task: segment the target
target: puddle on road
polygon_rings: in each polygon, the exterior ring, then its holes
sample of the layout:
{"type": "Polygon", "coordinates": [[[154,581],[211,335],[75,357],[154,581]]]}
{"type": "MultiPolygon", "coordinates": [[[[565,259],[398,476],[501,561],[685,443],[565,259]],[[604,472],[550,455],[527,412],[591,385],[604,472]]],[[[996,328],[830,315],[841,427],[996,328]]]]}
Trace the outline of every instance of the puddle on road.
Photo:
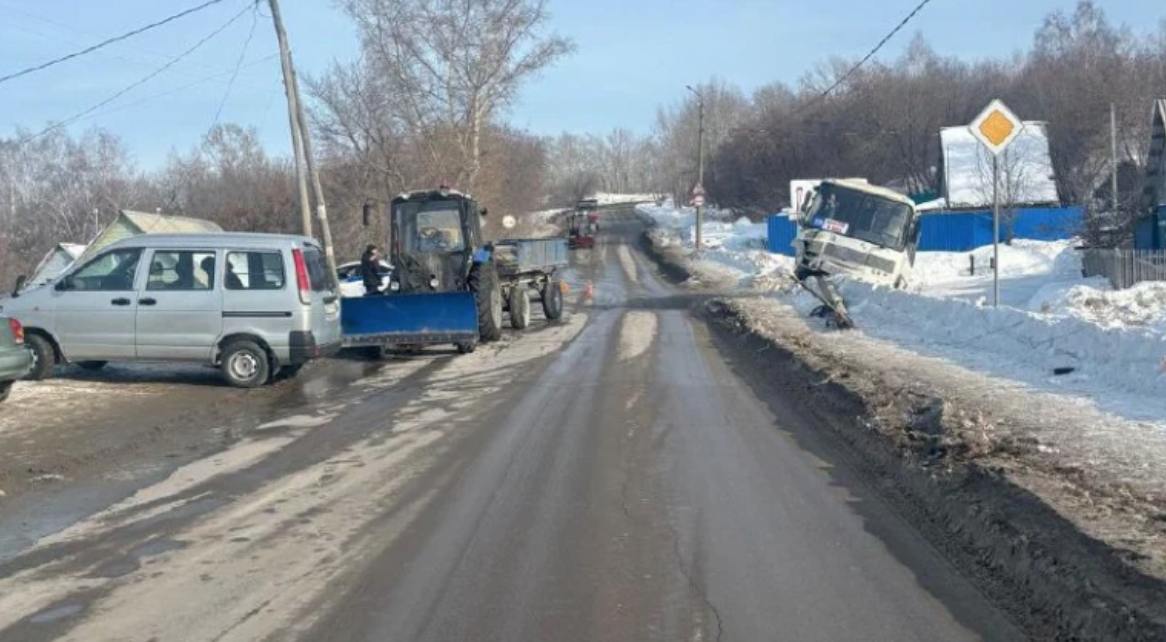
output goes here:
{"type": "Polygon", "coordinates": [[[45,609],[33,615],[29,618],[29,622],[35,624],[46,624],[55,622],[75,616],[85,611],[86,605],[78,602],[67,602],[62,604],[45,609]]]}

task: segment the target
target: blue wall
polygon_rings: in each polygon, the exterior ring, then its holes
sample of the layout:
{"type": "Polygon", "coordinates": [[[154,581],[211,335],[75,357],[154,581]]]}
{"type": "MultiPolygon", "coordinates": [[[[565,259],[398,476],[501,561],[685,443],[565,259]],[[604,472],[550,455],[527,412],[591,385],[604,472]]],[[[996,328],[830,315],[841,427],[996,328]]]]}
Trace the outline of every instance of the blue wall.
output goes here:
{"type": "Polygon", "coordinates": [[[1166,249],[1166,206],[1160,206],[1155,213],[1138,220],[1135,227],[1134,238],[1134,249],[1166,249]]]}
{"type": "Polygon", "coordinates": [[[768,250],[773,253],[794,256],[795,252],[791,244],[796,236],[797,230],[797,224],[784,214],[768,216],[768,250]]]}
{"type": "MultiPolygon", "coordinates": [[[[946,211],[942,213],[927,213],[921,216],[921,234],[918,250],[923,251],[966,251],[992,243],[992,215],[990,211],[946,211]]],[[[1083,208],[1078,206],[1055,208],[1028,208],[1015,210],[1013,222],[1013,238],[1049,241],[1072,238],[1081,231],[1083,216],[1083,208]]],[[[1007,224],[1001,220],[1000,241],[1007,240],[1007,224]]]]}
{"type": "MultiPolygon", "coordinates": [[[[942,213],[928,213],[921,216],[921,235],[918,250],[923,251],[967,251],[992,243],[992,215],[990,211],[946,211],[942,213]]],[[[1015,212],[1013,226],[1014,238],[1050,241],[1068,239],[1078,234],[1082,226],[1083,208],[1079,206],[1056,208],[1032,208],[1020,209],[1015,212]]],[[[768,248],[771,252],[792,256],[794,252],[791,244],[797,233],[796,223],[785,215],[773,215],[768,218],[768,248]]],[[[1002,220],[1001,229],[1001,240],[1007,240],[1007,228],[1002,220]]]]}

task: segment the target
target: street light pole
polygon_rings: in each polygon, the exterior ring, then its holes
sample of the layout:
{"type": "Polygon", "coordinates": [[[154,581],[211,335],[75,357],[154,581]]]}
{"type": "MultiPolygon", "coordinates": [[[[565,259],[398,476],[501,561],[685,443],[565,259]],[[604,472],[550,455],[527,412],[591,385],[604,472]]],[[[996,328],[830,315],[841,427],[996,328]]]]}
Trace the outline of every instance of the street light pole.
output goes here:
{"type": "MultiPolygon", "coordinates": [[[[700,192],[703,198],[704,141],[704,102],[702,93],[690,86],[685,85],[687,89],[697,96],[698,100],[698,179],[697,186],[700,192]]],[[[703,203],[698,202],[696,207],[695,230],[695,249],[698,253],[702,248],[703,203]]]]}

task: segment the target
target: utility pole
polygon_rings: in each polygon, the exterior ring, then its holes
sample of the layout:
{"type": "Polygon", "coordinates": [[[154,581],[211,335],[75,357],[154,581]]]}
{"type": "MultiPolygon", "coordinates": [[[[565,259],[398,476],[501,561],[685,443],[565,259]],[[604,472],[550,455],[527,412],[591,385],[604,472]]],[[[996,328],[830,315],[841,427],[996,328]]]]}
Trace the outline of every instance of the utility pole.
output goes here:
{"type": "Polygon", "coordinates": [[[338,273],[324,194],[312,152],[310,136],[306,126],[306,120],[302,108],[302,102],[298,100],[299,95],[297,78],[293,65],[291,76],[294,92],[297,98],[296,104],[297,118],[301,128],[301,135],[307,171],[309,175],[316,202],[317,219],[320,226],[326,261],[334,288],[339,292],[338,273]]]}
{"type": "Polygon", "coordinates": [[[1118,178],[1118,154],[1117,129],[1116,104],[1111,102],[1111,116],[1110,120],[1111,130],[1112,175],[1111,180],[1113,217],[1118,216],[1119,205],[1118,178]]]}
{"type": "Polygon", "coordinates": [[[704,195],[703,180],[704,158],[704,105],[703,94],[690,86],[685,87],[698,97],[698,175],[697,188],[693,190],[696,198],[695,237],[695,250],[700,253],[702,246],[703,202],[704,195]]]}
{"type": "Polygon", "coordinates": [[[305,236],[312,236],[311,217],[307,186],[309,177],[316,204],[317,219],[320,225],[326,261],[333,289],[338,290],[336,261],[327,213],[325,198],[312,152],[310,134],[307,127],[292,57],[277,0],[268,0],[271,10],[281,54],[281,59],[294,147],[296,151],[296,164],[301,204],[301,217],[305,236]]]}
{"type": "Polygon", "coordinates": [[[302,235],[312,236],[311,209],[308,188],[306,161],[301,130],[299,126],[298,107],[298,93],[295,83],[290,51],[277,0],[269,0],[275,30],[280,51],[282,72],[288,109],[289,125],[291,132],[297,180],[301,220],[302,235]]]}

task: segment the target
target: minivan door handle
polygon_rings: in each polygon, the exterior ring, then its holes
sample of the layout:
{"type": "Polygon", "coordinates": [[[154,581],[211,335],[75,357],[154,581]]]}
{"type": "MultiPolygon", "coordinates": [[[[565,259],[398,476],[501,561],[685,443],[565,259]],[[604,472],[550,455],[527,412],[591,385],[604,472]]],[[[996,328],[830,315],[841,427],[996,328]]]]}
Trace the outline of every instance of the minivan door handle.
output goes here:
{"type": "Polygon", "coordinates": [[[138,301],[139,305],[152,306],[157,303],[156,299],[152,298],[143,298],[138,301]]]}
{"type": "Polygon", "coordinates": [[[112,305],[121,306],[127,306],[131,304],[131,300],[127,298],[121,297],[110,300],[112,305]]]}

